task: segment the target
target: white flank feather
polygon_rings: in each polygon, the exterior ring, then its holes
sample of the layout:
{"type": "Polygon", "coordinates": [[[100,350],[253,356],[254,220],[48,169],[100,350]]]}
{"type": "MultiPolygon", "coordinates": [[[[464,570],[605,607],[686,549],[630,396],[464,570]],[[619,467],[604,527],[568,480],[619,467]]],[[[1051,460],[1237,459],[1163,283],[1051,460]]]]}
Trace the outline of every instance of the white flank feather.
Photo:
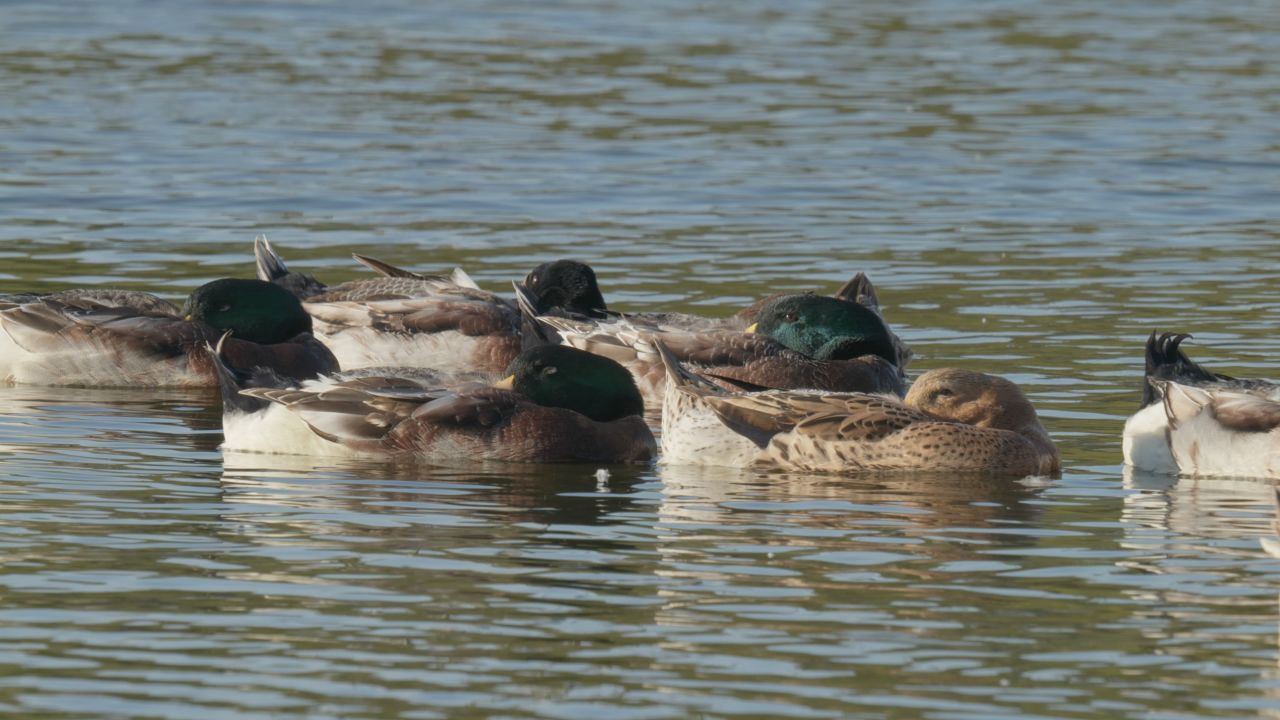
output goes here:
{"type": "Polygon", "coordinates": [[[467,336],[454,330],[435,333],[403,334],[384,333],[370,328],[344,328],[334,334],[317,333],[317,337],[331,350],[344,370],[381,366],[427,367],[447,373],[473,371],[476,367],[471,359],[481,338],[467,336]]]}
{"type": "Polygon", "coordinates": [[[227,412],[223,416],[224,449],[233,451],[278,454],[295,454],[315,456],[359,457],[360,453],[336,443],[328,441],[316,434],[296,415],[280,404],[272,403],[262,410],[254,413],[227,412]]]}
{"type": "Polygon", "coordinates": [[[1271,402],[1267,400],[1229,391],[1209,391],[1168,382],[1164,407],[1170,427],[1170,449],[1180,471],[1185,474],[1213,476],[1234,476],[1268,478],[1280,478],[1280,432],[1246,432],[1223,427],[1209,406],[1215,402],[1271,402]]]}

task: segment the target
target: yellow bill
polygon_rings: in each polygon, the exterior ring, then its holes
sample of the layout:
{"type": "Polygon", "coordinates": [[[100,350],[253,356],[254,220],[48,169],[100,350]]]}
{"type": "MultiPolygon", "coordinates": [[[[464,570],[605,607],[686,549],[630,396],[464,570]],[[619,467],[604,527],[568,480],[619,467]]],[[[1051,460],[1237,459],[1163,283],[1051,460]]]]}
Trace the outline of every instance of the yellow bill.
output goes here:
{"type": "Polygon", "coordinates": [[[512,390],[514,382],[514,374],[496,382],[493,386],[501,389],[512,390]]]}
{"type": "Polygon", "coordinates": [[[744,330],[744,333],[749,334],[756,334],[757,330],[758,323],[753,323],[744,330]]]}

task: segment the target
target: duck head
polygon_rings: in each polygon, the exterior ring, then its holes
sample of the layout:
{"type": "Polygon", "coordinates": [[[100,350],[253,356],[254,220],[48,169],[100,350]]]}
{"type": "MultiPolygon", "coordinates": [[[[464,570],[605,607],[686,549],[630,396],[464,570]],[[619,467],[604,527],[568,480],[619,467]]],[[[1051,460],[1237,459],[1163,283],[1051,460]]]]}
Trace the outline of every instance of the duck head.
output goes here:
{"type": "Polygon", "coordinates": [[[896,353],[886,324],[875,312],[863,306],[829,297],[813,295],[788,295],[772,299],[761,308],[757,322],[747,329],[748,333],[755,332],[770,337],[792,350],[819,360],[841,360],[868,355],[876,355],[896,365],[896,353]]]}
{"type": "Polygon", "coordinates": [[[608,422],[632,415],[643,415],[644,407],[642,397],[629,371],[613,360],[567,346],[543,345],[524,351],[508,367],[505,378],[496,386],[516,391],[539,405],[573,410],[598,422],[608,422]]]}
{"type": "Polygon", "coordinates": [[[572,260],[558,260],[537,265],[527,276],[524,284],[538,299],[538,308],[539,313],[556,308],[597,318],[605,317],[607,307],[598,286],[594,270],[587,264],[572,260]]]}
{"type": "Polygon", "coordinates": [[[1040,424],[1034,408],[1017,384],[1004,378],[957,368],[943,368],[926,372],[914,382],[904,401],[906,405],[943,419],[989,428],[1018,431],[1040,424]]]}
{"type": "Polygon", "coordinates": [[[295,296],[287,290],[275,284],[258,280],[232,279],[220,279],[197,288],[189,297],[181,312],[187,320],[202,322],[222,331],[231,331],[235,338],[262,344],[280,343],[312,329],[311,319],[295,296]]]}

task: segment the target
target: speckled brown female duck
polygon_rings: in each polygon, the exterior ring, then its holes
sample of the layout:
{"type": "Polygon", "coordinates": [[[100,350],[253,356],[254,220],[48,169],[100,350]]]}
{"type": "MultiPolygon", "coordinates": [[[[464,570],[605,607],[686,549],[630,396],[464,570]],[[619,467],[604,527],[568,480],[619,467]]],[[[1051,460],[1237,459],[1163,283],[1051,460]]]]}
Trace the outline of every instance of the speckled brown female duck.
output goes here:
{"type": "Polygon", "coordinates": [[[772,392],[729,394],[682,368],[670,354],[664,352],[669,378],[663,410],[662,456],[666,463],[712,464],[769,469],[823,472],[908,470],[923,471],[974,471],[1016,475],[1049,474],[1059,471],[1058,453],[1031,405],[1016,384],[1002,378],[966,370],[943,369],[927,372],[914,383],[905,400],[883,395],[860,393],[772,392]]]}

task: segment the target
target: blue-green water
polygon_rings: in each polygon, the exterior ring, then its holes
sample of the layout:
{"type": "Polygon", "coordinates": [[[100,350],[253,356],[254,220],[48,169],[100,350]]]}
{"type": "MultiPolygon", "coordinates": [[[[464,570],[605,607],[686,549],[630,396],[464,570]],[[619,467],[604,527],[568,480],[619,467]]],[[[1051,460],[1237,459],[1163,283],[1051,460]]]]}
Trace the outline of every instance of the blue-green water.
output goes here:
{"type": "Polygon", "coordinates": [[[872,275],[894,328],[917,349],[916,370],[955,364],[1008,375],[1025,386],[1064,454],[1060,480],[980,483],[933,477],[834,478],[664,467],[616,468],[606,484],[588,467],[442,468],[345,464],[221,453],[217,397],[196,393],[0,388],[0,713],[21,717],[604,717],[1178,718],[1280,716],[1279,566],[1256,542],[1273,531],[1269,483],[1123,475],[1119,427],[1138,402],[1142,341],[1153,328],[1195,332],[1192,355],[1224,373],[1276,375],[1280,178],[1280,14],[1259,3],[748,2],[744,3],[155,3],[112,3],[9,2],[0,7],[0,291],[108,284],[178,296],[210,277],[250,274],[252,236],[265,232],[295,266],[334,281],[357,275],[352,249],[429,271],[459,265],[495,291],[542,259],[568,255],[594,263],[613,307],[726,313],[766,291],[834,287],[857,269],[872,275]]]}

